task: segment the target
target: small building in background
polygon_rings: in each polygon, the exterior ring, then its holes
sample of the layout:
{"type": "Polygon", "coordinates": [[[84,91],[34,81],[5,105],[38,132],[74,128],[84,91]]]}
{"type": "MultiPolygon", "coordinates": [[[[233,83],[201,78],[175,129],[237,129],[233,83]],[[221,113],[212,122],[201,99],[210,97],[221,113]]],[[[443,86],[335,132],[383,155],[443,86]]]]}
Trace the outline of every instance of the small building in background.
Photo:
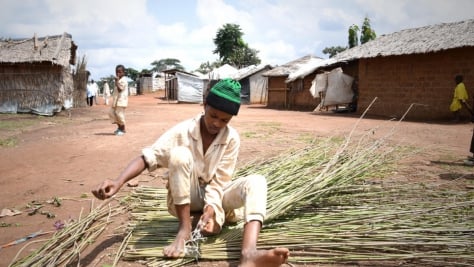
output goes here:
{"type": "Polygon", "coordinates": [[[312,97],[309,90],[314,77],[305,77],[296,79],[290,83],[287,83],[287,80],[292,73],[296,73],[307,68],[315,64],[319,64],[323,59],[312,55],[308,55],[292,61],[280,66],[275,67],[268,71],[263,73],[262,75],[268,78],[268,95],[267,108],[298,110],[313,110],[319,104],[320,100],[312,97]]]}
{"type": "Polygon", "coordinates": [[[165,99],[169,101],[173,101],[191,103],[203,103],[204,82],[202,78],[194,74],[186,72],[181,70],[175,69],[170,69],[163,72],[165,76],[165,99]]]}
{"type": "Polygon", "coordinates": [[[237,73],[234,75],[234,79],[238,81],[241,85],[241,104],[267,104],[268,94],[268,78],[262,75],[273,68],[269,65],[262,64],[260,65],[252,65],[242,69],[239,69],[237,73]]]}

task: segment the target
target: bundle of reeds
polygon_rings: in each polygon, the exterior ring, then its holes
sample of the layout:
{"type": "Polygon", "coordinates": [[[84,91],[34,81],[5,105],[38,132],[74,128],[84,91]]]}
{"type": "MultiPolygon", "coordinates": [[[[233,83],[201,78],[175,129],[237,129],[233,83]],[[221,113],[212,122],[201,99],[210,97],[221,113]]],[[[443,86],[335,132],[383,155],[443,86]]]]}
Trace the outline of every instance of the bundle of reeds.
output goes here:
{"type": "Polygon", "coordinates": [[[46,243],[29,255],[19,260],[13,259],[10,267],[23,266],[74,266],[69,264],[76,263],[77,266],[80,261],[80,253],[100,235],[112,221],[111,218],[125,212],[126,206],[113,201],[112,199],[105,202],[98,207],[94,209],[84,218],[80,218],[76,221],[69,224],[65,227],[54,234],[46,243]]]}
{"type": "MultiPolygon", "coordinates": [[[[268,160],[252,162],[238,171],[236,176],[243,176],[255,173],[261,174],[267,177],[268,187],[268,216],[266,224],[280,218],[299,216],[292,211],[299,210],[337,192],[339,187],[353,183],[356,179],[368,176],[372,172],[377,170],[374,166],[380,165],[392,150],[383,146],[380,140],[374,140],[364,137],[355,146],[349,145],[348,140],[332,139],[323,139],[318,142],[311,143],[308,147],[298,150],[288,152],[268,160]]],[[[128,241],[129,249],[125,253],[125,259],[151,258],[151,266],[161,254],[162,247],[173,240],[176,227],[176,220],[168,215],[164,198],[167,194],[160,190],[155,191],[151,188],[146,189],[140,188],[133,195],[137,203],[132,213],[137,223],[133,225],[133,233],[128,241]]],[[[243,224],[227,228],[218,237],[209,239],[213,242],[202,243],[200,248],[202,252],[198,256],[203,259],[231,259],[239,256],[240,238],[243,224]],[[209,243],[220,244],[215,247],[206,247],[209,243]],[[226,249],[222,249],[223,241],[226,249]],[[229,249],[235,245],[235,249],[229,249]]],[[[160,260],[158,265],[164,264],[160,260]]],[[[167,261],[166,266],[171,263],[167,261]]]]}
{"type": "Polygon", "coordinates": [[[77,108],[80,107],[85,107],[87,102],[86,103],[87,93],[87,82],[88,78],[87,65],[87,61],[85,55],[77,61],[75,70],[73,74],[73,82],[74,86],[73,91],[73,101],[74,99],[73,107],[77,108]]]}
{"type": "MultiPolygon", "coordinates": [[[[313,143],[306,148],[285,153],[269,160],[252,162],[238,171],[237,176],[257,173],[268,177],[268,216],[259,239],[259,248],[282,246],[291,248],[290,262],[307,263],[364,261],[395,261],[408,260],[434,263],[441,262],[446,266],[472,263],[473,246],[472,236],[474,232],[472,193],[461,194],[455,191],[442,191],[425,186],[407,184],[387,187],[366,182],[370,178],[375,178],[399,156],[407,156],[402,153],[394,153],[400,148],[388,145],[387,138],[391,132],[381,138],[371,138],[369,134],[355,138],[351,135],[344,140],[328,139],[313,143]]],[[[144,259],[149,266],[181,266],[195,260],[235,260],[239,258],[243,224],[225,227],[222,233],[199,244],[199,252],[177,261],[164,259],[161,250],[175,238],[177,220],[166,213],[166,189],[138,188],[132,196],[134,204],[132,214],[135,219],[123,258],[130,260],[144,259]]]]}
{"type": "MultiPolygon", "coordinates": [[[[362,184],[339,187],[337,192],[309,205],[297,208],[286,214],[265,224],[260,236],[258,246],[263,249],[278,246],[288,247],[291,251],[290,263],[343,263],[359,261],[393,262],[445,266],[472,266],[474,262],[472,256],[474,252],[474,204],[472,192],[461,192],[453,190],[442,190],[436,185],[411,184],[395,185],[362,184]]],[[[161,257],[162,248],[171,242],[175,235],[177,220],[166,213],[166,190],[153,188],[138,188],[135,196],[139,201],[133,212],[137,219],[133,227],[133,233],[127,241],[128,248],[124,255],[124,259],[133,260],[144,259],[148,266],[182,266],[199,258],[199,260],[238,260],[240,253],[242,228],[238,226],[226,227],[220,235],[209,238],[199,246],[199,253],[180,260],[168,260],[161,257]]]]}
{"type": "MultiPolygon", "coordinates": [[[[366,185],[349,186],[340,189],[339,193],[331,196],[318,203],[297,209],[286,215],[267,224],[261,234],[258,247],[269,248],[276,246],[284,246],[292,249],[290,261],[296,263],[325,263],[367,261],[407,261],[435,265],[449,266],[474,265],[474,243],[472,239],[474,232],[474,201],[470,192],[460,192],[453,190],[441,190],[436,186],[427,186],[420,184],[405,184],[394,186],[366,185]]],[[[200,246],[202,258],[216,259],[239,258],[240,236],[228,236],[204,243],[200,246]]]]}

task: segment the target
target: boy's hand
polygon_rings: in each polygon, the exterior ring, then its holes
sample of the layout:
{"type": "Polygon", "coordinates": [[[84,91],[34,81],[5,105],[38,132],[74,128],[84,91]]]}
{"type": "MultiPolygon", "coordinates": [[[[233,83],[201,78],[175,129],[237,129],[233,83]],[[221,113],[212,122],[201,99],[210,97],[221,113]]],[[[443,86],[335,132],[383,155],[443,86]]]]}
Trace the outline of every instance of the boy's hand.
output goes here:
{"type": "Polygon", "coordinates": [[[103,200],[107,199],[111,197],[119,190],[121,186],[118,182],[111,180],[105,180],[102,184],[97,187],[97,189],[92,190],[93,195],[97,198],[101,200],[103,200]]]}
{"type": "Polygon", "coordinates": [[[215,219],[215,214],[214,209],[210,205],[206,206],[200,219],[199,222],[198,226],[201,231],[204,235],[212,235],[217,234],[221,231],[221,227],[220,226],[215,219]]]}

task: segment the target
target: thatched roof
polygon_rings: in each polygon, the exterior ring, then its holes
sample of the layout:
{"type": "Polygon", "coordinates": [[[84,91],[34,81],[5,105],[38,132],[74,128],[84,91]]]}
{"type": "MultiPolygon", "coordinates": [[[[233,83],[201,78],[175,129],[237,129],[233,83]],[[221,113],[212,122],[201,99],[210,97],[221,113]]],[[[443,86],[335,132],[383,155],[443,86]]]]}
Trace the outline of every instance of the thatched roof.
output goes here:
{"type": "Polygon", "coordinates": [[[370,58],[380,56],[393,56],[398,55],[421,54],[446,50],[455,48],[468,47],[474,46],[474,19],[451,23],[445,23],[417,28],[409,29],[404,30],[390,34],[380,36],[375,39],[364,44],[347,50],[338,54],[333,58],[337,61],[348,61],[363,58],[370,58]]]}
{"type": "Polygon", "coordinates": [[[312,73],[316,69],[320,67],[325,66],[330,61],[319,58],[314,58],[304,64],[300,65],[299,69],[298,69],[294,71],[289,74],[287,79],[286,82],[287,83],[294,81],[298,79],[301,79],[312,73]]]}
{"type": "Polygon", "coordinates": [[[307,55],[303,57],[287,63],[283,65],[275,67],[275,68],[264,73],[263,72],[263,76],[276,77],[280,76],[284,76],[286,77],[290,75],[290,74],[299,70],[303,68],[308,64],[312,64],[314,61],[318,61],[322,60],[321,58],[313,56],[314,55],[307,55]]]}
{"type": "Polygon", "coordinates": [[[72,40],[72,36],[66,32],[61,35],[49,36],[39,38],[35,36],[31,38],[23,39],[0,39],[0,63],[23,63],[50,62],[53,64],[60,65],[65,67],[75,63],[75,59],[77,47],[72,40]]]}

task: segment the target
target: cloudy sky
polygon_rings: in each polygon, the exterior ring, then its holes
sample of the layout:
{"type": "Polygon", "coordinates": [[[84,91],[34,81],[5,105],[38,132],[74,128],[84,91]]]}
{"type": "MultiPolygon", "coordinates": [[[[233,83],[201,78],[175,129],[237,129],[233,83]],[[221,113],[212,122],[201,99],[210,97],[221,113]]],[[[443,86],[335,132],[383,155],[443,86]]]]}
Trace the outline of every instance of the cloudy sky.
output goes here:
{"type": "Polygon", "coordinates": [[[260,51],[258,55],[262,63],[280,65],[308,54],[328,58],[321,51],[326,47],[347,45],[348,27],[354,24],[361,26],[364,17],[368,16],[377,35],[387,34],[404,29],[474,18],[474,1],[469,0],[210,0],[78,0],[0,0],[0,38],[31,38],[35,33],[39,36],[57,35],[66,32],[71,34],[74,41],[78,46],[79,57],[85,56],[93,78],[97,79],[114,74],[115,65],[120,64],[139,70],[151,68],[150,62],[166,58],[178,58],[187,71],[194,71],[203,62],[214,62],[218,55],[211,53],[215,48],[213,41],[218,30],[226,23],[239,24],[244,34],[243,39],[250,47],[260,51]]]}

